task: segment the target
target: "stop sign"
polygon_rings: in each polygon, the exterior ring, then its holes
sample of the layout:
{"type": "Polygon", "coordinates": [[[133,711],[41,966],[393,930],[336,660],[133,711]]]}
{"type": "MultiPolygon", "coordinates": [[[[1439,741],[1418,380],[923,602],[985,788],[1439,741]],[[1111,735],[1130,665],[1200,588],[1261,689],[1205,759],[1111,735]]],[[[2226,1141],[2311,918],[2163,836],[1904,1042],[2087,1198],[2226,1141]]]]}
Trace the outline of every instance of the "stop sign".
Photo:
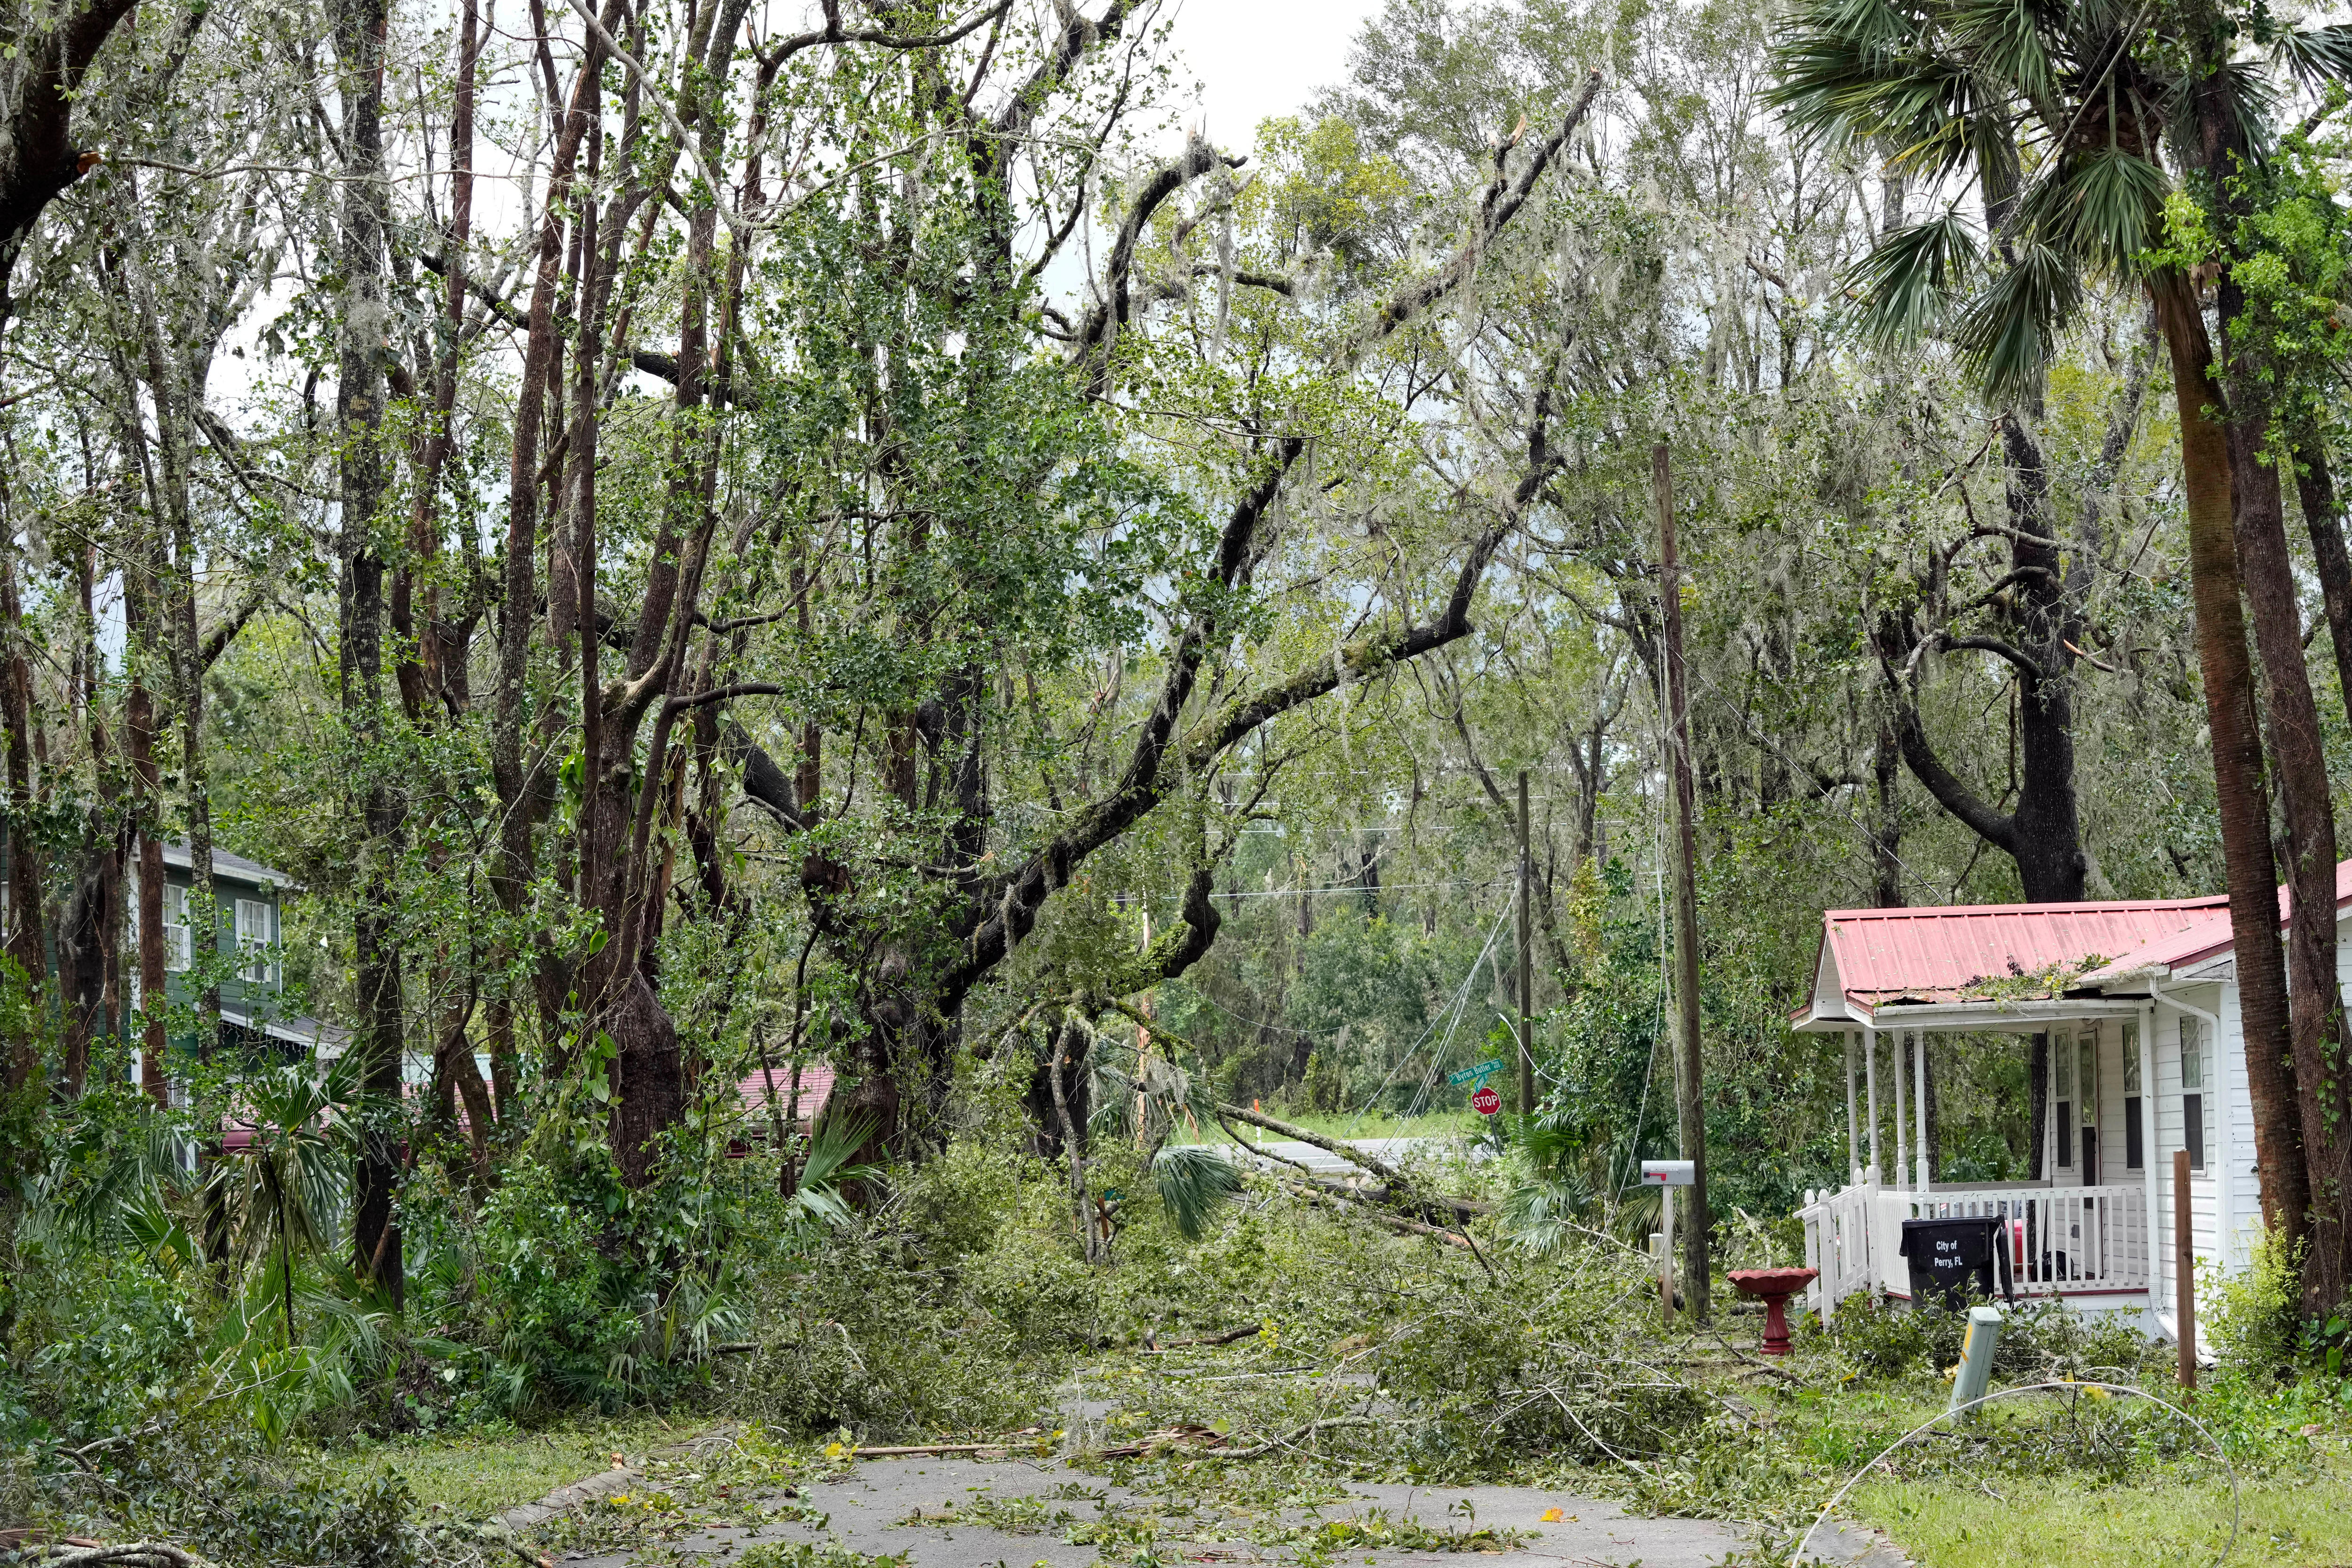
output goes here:
{"type": "Polygon", "coordinates": [[[1490,1116],[1496,1114],[1501,1106],[1501,1099],[1497,1092],[1490,1087],[1481,1086],[1471,1099],[1472,1107],[1482,1115],[1490,1116]]]}

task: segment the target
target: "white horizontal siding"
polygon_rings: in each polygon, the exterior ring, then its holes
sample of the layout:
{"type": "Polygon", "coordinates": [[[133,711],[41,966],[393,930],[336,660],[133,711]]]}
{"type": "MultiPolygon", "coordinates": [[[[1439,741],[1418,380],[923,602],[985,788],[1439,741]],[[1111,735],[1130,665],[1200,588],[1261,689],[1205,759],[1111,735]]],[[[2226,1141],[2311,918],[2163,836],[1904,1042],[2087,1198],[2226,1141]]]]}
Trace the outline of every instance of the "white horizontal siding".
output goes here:
{"type": "MultiPolygon", "coordinates": [[[[2180,1013],[2159,1006],[2155,1031],[2158,1107],[2158,1234],[2165,1264],[2162,1300],[2168,1305],[2173,1298],[2171,1251],[2176,1196],[2172,1176],[2173,1153],[2184,1147],[2185,1119],[2182,1101],[2180,1013]]],[[[2222,1107],[2214,1063],[2207,1063],[2204,1089],[2208,1121],[2206,1169],[2191,1173],[2190,1220],[2192,1245],[2199,1258],[2213,1258],[2221,1202],[2221,1127],[2214,1121],[2222,1107]]],[[[2208,985],[2184,989],[2180,1000],[2220,1015],[2235,1035],[2235,987],[2208,985]]],[[[2209,1054],[2220,1059],[2235,1052],[2233,1038],[2216,1046],[2209,1054]]]]}
{"type": "MultiPolygon", "coordinates": [[[[2234,1272],[2249,1260],[2252,1242],[2262,1232],[2259,1177],[2256,1168],[2254,1126],[2238,988],[2233,982],[2220,987],[2221,1001],[2217,1010],[2222,1022],[2222,1043],[2216,1054],[2220,1078],[2218,1089],[2226,1120],[2216,1129],[2217,1153],[2226,1163],[2229,1182],[2223,1244],[2215,1255],[2226,1271],[2234,1272]]],[[[2340,973],[2345,960],[2339,941],[2338,965],[2340,973]]]]}

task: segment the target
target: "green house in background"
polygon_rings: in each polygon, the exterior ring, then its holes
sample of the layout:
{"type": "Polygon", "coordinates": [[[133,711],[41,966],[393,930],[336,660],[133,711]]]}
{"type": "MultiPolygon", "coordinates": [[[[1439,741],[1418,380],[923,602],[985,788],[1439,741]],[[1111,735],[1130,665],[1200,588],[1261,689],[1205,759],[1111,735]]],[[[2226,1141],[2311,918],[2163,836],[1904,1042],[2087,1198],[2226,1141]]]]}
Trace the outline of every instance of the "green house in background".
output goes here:
{"type": "MultiPolygon", "coordinates": [[[[212,946],[233,965],[220,983],[222,1044],[289,1059],[339,1054],[348,1032],[317,1019],[289,1013],[284,1005],[282,898],[296,887],[290,875],[216,847],[212,859],[217,921],[212,946]]],[[[175,1008],[195,1005],[194,957],[199,934],[190,918],[194,902],[190,852],[183,842],[163,846],[163,918],[168,1000],[175,1008]]],[[[131,867],[127,902],[131,912],[131,946],[137,952],[138,872],[135,859],[131,867]]],[[[194,1047],[194,1033],[174,1027],[171,1042],[174,1049],[194,1047]]],[[[137,966],[134,959],[129,967],[135,992],[137,966]]]]}

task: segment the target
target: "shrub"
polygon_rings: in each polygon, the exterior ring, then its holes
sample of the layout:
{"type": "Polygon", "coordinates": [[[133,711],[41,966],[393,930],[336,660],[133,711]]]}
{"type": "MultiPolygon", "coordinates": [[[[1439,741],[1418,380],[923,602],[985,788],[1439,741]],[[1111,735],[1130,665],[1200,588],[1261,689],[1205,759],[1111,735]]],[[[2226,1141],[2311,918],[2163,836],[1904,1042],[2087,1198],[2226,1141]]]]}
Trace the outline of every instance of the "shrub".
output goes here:
{"type": "Polygon", "coordinates": [[[1916,1368],[1934,1347],[1924,1314],[1875,1297],[1862,1297],[1840,1304],[1827,1331],[1832,1342],[1865,1375],[1885,1378],[1899,1377],[1916,1368]]]}
{"type": "Polygon", "coordinates": [[[340,1568],[410,1568],[416,1559],[415,1537],[408,1521],[414,1503],[404,1483],[388,1470],[349,1488],[337,1488],[319,1478],[306,1477],[285,1488],[237,1489],[226,1520],[196,1536],[214,1555],[229,1561],[335,1564],[340,1568]]]}
{"type": "Polygon", "coordinates": [[[642,1310],[650,1305],[636,1270],[604,1247],[600,1211],[564,1188],[549,1166],[519,1160],[485,1205],[474,1236],[477,1319],[493,1363],[489,1380],[497,1402],[510,1409],[552,1395],[610,1407],[627,1397],[635,1363],[629,1353],[643,1328],[642,1310]]]}
{"type": "Polygon", "coordinates": [[[2207,1306],[2201,1328],[2203,1338],[2224,1367],[2252,1376],[2269,1377],[2286,1366],[2297,1342],[2299,1297],[2296,1261],[2284,1242],[2267,1234],[2256,1242],[2245,1271],[2226,1276],[2217,1268],[2207,1268],[2200,1281],[2200,1297],[2207,1306]]]}

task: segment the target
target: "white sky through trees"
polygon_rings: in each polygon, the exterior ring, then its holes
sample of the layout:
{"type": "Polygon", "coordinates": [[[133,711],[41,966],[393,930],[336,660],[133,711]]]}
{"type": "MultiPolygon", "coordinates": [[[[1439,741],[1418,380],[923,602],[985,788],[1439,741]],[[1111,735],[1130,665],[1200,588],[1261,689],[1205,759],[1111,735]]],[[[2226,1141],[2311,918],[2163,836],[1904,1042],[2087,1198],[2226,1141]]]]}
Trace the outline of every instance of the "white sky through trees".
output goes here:
{"type": "Polygon", "coordinates": [[[1345,73],[1348,47],[1362,25],[1379,11],[1379,0],[1183,0],[1175,14],[1171,40],[1188,68],[1183,78],[1202,84],[1187,124],[1204,120],[1207,139],[1229,149],[1247,152],[1255,143],[1256,124],[1265,118],[1294,112],[1318,89],[1338,83],[1345,73]]]}

